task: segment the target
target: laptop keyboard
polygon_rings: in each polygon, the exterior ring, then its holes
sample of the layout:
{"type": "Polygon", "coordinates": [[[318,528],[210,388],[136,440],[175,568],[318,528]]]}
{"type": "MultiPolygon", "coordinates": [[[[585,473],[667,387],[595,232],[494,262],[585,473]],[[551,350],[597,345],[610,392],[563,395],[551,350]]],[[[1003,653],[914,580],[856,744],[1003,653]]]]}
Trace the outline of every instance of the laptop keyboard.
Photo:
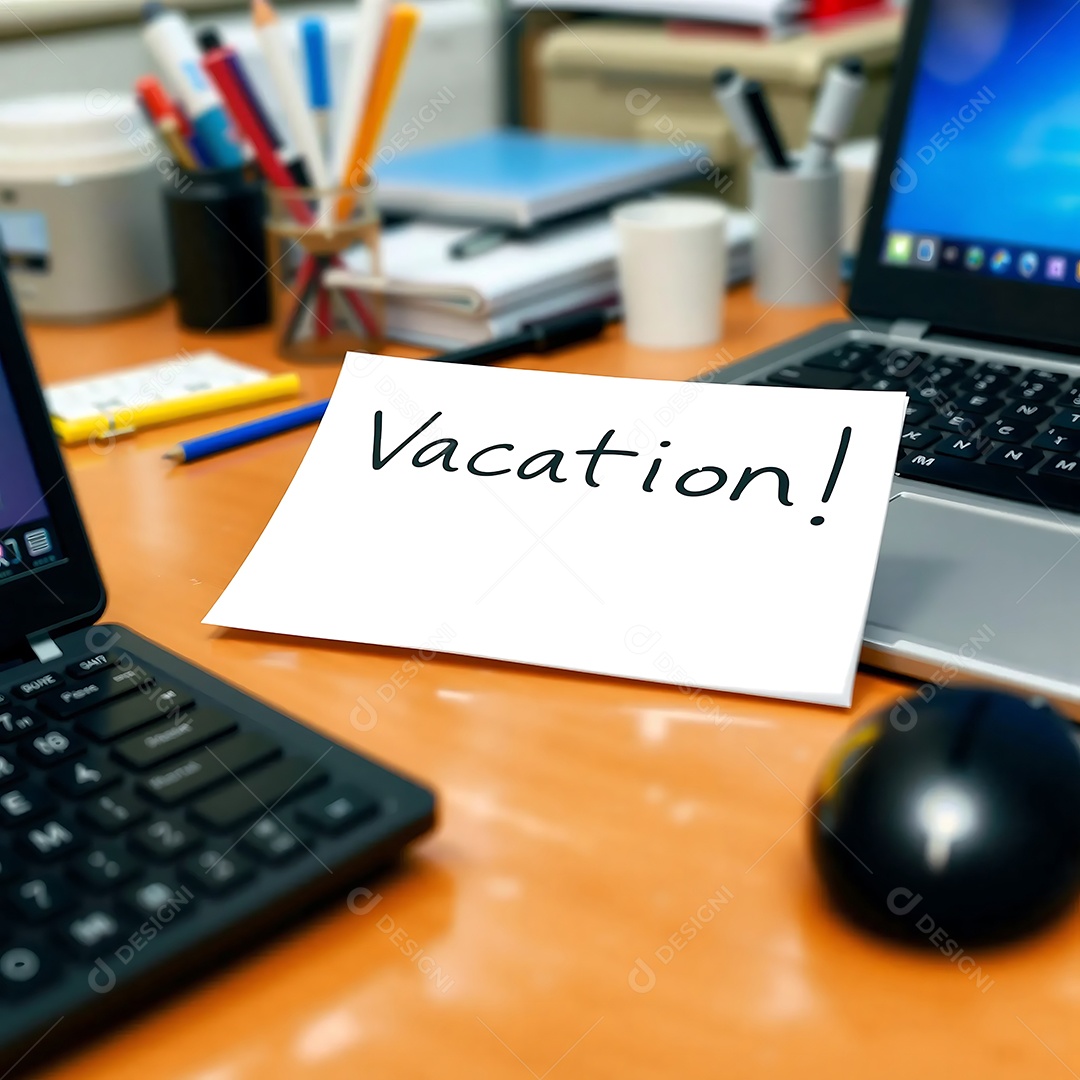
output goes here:
{"type": "Polygon", "coordinates": [[[910,396],[907,419],[898,449],[898,476],[1067,511],[1080,512],[1080,379],[1073,380],[1063,373],[994,362],[981,362],[958,355],[891,347],[855,340],[775,371],[765,377],[765,384],[833,389],[904,391],[910,396]]]}
{"type": "MultiPolygon", "coordinates": [[[[57,988],[93,1006],[96,979],[116,978],[150,934],[166,937],[178,927],[212,933],[221,901],[240,900],[255,916],[281,882],[275,879],[307,860],[314,876],[326,876],[346,848],[351,858],[371,844],[417,788],[290,721],[279,719],[314,742],[310,753],[297,753],[295,742],[211,700],[194,687],[124,651],[89,654],[34,672],[9,685],[0,675],[0,980],[8,1036],[20,1029],[20,1012],[57,988]],[[368,780],[350,776],[350,764],[359,762],[370,771],[368,780]]],[[[413,836],[430,825],[413,821],[413,836]]],[[[157,947],[153,959],[165,963],[165,954],[157,947]]]]}

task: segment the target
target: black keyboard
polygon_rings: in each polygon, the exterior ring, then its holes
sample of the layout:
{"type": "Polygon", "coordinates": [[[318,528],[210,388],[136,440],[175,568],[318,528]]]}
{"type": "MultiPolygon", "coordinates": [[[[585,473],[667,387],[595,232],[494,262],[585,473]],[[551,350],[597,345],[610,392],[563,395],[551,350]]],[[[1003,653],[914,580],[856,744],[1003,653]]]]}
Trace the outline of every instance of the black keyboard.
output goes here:
{"type": "Polygon", "coordinates": [[[866,341],[851,341],[768,374],[764,384],[834,389],[905,391],[910,397],[907,420],[898,449],[897,476],[1067,511],[1080,512],[1080,382],[1060,372],[993,362],[980,362],[960,355],[891,347],[866,341]]]}
{"type": "Polygon", "coordinates": [[[430,792],[315,733],[121,628],[100,626],[59,640],[64,657],[52,664],[26,664],[0,674],[0,1071],[32,1066],[112,1019],[126,1017],[150,995],[205,967],[327,894],[344,894],[355,877],[384,865],[433,824],[434,800],[430,792]]]}

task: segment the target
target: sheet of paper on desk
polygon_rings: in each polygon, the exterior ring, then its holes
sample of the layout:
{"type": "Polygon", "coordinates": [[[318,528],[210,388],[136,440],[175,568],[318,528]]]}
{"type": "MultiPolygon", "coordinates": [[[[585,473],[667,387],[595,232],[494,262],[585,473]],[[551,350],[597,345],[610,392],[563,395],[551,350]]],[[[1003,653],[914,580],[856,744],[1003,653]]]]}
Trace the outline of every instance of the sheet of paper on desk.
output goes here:
{"type": "Polygon", "coordinates": [[[235,628],[462,654],[651,681],[840,705],[849,705],[904,413],[905,395],[652,381],[485,367],[463,367],[351,353],[309,451],[270,523],[205,622],[235,628]]]}

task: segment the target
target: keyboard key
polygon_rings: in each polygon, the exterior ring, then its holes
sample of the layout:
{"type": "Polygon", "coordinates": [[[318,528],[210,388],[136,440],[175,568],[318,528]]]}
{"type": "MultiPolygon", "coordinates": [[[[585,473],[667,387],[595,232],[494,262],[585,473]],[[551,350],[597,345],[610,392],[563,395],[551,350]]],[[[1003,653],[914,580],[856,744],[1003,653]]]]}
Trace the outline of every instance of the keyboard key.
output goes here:
{"type": "Polygon", "coordinates": [[[1018,366],[1005,364],[1000,362],[993,361],[982,364],[977,370],[977,374],[997,375],[1013,377],[1019,374],[1021,369],[1018,366]]]}
{"type": "Polygon", "coordinates": [[[9,742],[20,736],[42,729],[45,725],[43,719],[23,709],[0,712],[0,743],[9,742]]]}
{"type": "Polygon", "coordinates": [[[378,802],[368,794],[354,787],[339,784],[332,786],[307,800],[297,808],[297,816],[299,820],[324,833],[337,834],[376,815],[379,808],[378,802]]]}
{"type": "Polygon", "coordinates": [[[154,879],[128,890],[121,901],[141,919],[147,916],[159,917],[168,912],[173,913],[194,903],[194,895],[190,889],[185,886],[178,886],[168,880],[154,879]]]}
{"type": "Polygon", "coordinates": [[[1010,397],[1032,402],[1045,402],[1056,396],[1058,389],[1056,384],[1029,377],[1024,379],[1014,386],[1009,388],[1006,392],[1010,397]]]}
{"type": "Polygon", "coordinates": [[[1002,394],[1013,381],[1007,376],[990,374],[982,375],[977,374],[960,380],[953,388],[955,393],[959,395],[978,393],[1002,394]]]}
{"type": "Polygon", "coordinates": [[[1039,464],[1045,456],[1043,452],[1020,446],[1002,446],[994,450],[987,458],[988,464],[1015,469],[1023,472],[1039,464]]]}
{"type": "Polygon", "coordinates": [[[907,424],[914,426],[921,424],[932,415],[933,411],[930,406],[920,403],[909,402],[906,408],[906,420],[907,424]]]}
{"type": "Polygon", "coordinates": [[[913,427],[906,427],[903,432],[900,439],[900,447],[906,450],[925,449],[937,442],[942,437],[938,432],[923,428],[913,427]]]}
{"type": "Polygon", "coordinates": [[[54,671],[50,671],[41,674],[12,688],[12,693],[16,696],[25,700],[32,699],[46,692],[64,686],[64,679],[60,674],[54,671]]]}
{"type": "Polygon", "coordinates": [[[1028,402],[1018,402],[1007,407],[1000,413],[999,420],[1038,424],[1048,419],[1054,414],[1054,410],[1049,406],[1028,402]]]}
{"type": "Polygon", "coordinates": [[[953,410],[985,416],[999,408],[1003,403],[1000,397],[992,395],[975,393],[953,399],[953,410]]]}
{"type": "Polygon", "coordinates": [[[220,851],[216,849],[208,849],[184,861],[183,868],[186,877],[195,887],[197,891],[205,890],[217,894],[227,892],[252,880],[255,875],[255,867],[248,859],[234,851],[220,851]]]}
{"type": "Polygon", "coordinates": [[[15,911],[27,921],[36,922],[43,922],[74,906],[75,896],[71,888],[58,876],[50,873],[25,880],[10,887],[5,894],[8,902],[15,911]]]}
{"type": "Polygon", "coordinates": [[[170,688],[155,687],[149,694],[127,697],[79,717],[76,723],[77,730],[98,741],[110,741],[162,718],[192,706],[193,700],[187,693],[170,688]]]}
{"type": "Polygon", "coordinates": [[[92,960],[104,953],[113,951],[126,936],[114,914],[102,909],[93,909],[68,922],[58,932],[57,936],[66,949],[77,957],[87,960],[92,960]]]}
{"type": "Polygon", "coordinates": [[[7,999],[21,1000],[29,997],[55,981],[62,968],[55,954],[50,950],[39,945],[32,947],[14,945],[0,953],[0,995],[7,999]]]}
{"type": "Polygon", "coordinates": [[[118,660],[118,654],[97,653],[70,664],[65,670],[67,676],[76,680],[95,676],[116,664],[118,660]]]}
{"type": "Polygon", "coordinates": [[[951,398],[946,388],[931,382],[926,382],[916,387],[908,387],[908,395],[912,400],[925,403],[933,407],[941,407],[951,402],[951,398]]]}
{"type": "Polygon", "coordinates": [[[767,375],[767,381],[772,384],[787,386],[800,386],[812,388],[835,389],[846,389],[855,385],[860,380],[856,374],[849,372],[789,366],[767,375]]]}
{"type": "Polygon", "coordinates": [[[806,366],[831,370],[850,372],[861,371],[871,363],[874,353],[860,348],[845,345],[803,361],[806,366]]]}
{"type": "Polygon", "coordinates": [[[859,384],[854,388],[860,390],[888,392],[891,391],[906,391],[908,388],[906,383],[901,379],[889,376],[881,376],[872,380],[859,384]]]}
{"type": "Polygon", "coordinates": [[[955,438],[947,438],[940,442],[933,452],[967,460],[975,460],[980,457],[985,447],[980,439],[974,436],[959,436],[955,438]]]}
{"type": "Polygon", "coordinates": [[[52,812],[55,807],[55,802],[42,787],[31,782],[21,783],[18,787],[0,794],[0,823],[8,826],[21,824],[52,812]]]}
{"type": "Polygon", "coordinates": [[[956,411],[934,416],[931,420],[929,425],[932,429],[950,432],[956,432],[967,435],[974,433],[983,424],[983,418],[974,414],[956,411]]]}
{"type": "Polygon", "coordinates": [[[283,862],[305,850],[305,845],[301,836],[288,828],[276,818],[270,815],[265,815],[254,824],[243,837],[242,846],[265,862],[272,863],[283,862]]]}
{"type": "Polygon", "coordinates": [[[108,842],[98,845],[74,861],[69,868],[74,877],[86,886],[95,891],[107,891],[134,878],[142,870],[142,863],[127,852],[119,843],[108,842]]]}
{"type": "Polygon", "coordinates": [[[116,782],[121,776],[120,770],[110,763],[101,760],[89,761],[76,760],[64,764],[49,775],[48,784],[70,798],[83,798],[116,782]]]}
{"type": "Polygon", "coordinates": [[[1046,431],[1038,435],[1031,445],[1041,449],[1064,455],[1074,455],[1080,452],[1080,432],[1068,432],[1052,426],[1046,431]]]}
{"type": "Polygon", "coordinates": [[[299,797],[326,781],[326,772],[317,765],[296,758],[285,758],[245,777],[243,783],[235,782],[195,803],[192,811],[196,819],[213,829],[226,830],[258,816],[263,810],[273,809],[280,800],[299,797]]]}
{"type": "Polygon", "coordinates": [[[182,713],[170,721],[149,729],[118,744],[112,753],[123,763],[137,769],[147,768],[196,746],[202,746],[217,737],[228,733],[236,728],[236,722],[234,718],[215,709],[204,708],[182,713]]]}
{"type": "Polygon", "coordinates": [[[1047,461],[1039,471],[1043,474],[1068,481],[1077,484],[1080,480],[1080,459],[1070,456],[1058,456],[1047,461]]]}
{"type": "Polygon", "coordinates": [[[50,819],[36,826],[30,828],[16,839],[20,853],[33,860],[51,862],[67,856],[85,846],[85,840],[77,831],[65,824],[54,819],[50,819]]]}
{"type": "Polygon", "coordinates": [[[140,793],[167,805],[171,805],[189,798],[216,783],[270,760],[280,754],[280,748],[268,737],[255,733],[241,733],[223,740],[183,760],[174,762],[142,780],[137,787],[140,793]]]}
{"type": "Polygon", "coordinates": [[[145,803],[138,799],[120,792],[96,796],[82,806],[80,814],[91,826],[105,833],[115,834],[137,823],[147,816],[149,811],[145,803]]]}
{"type": "Polygon", "coordinates": [[[1069,378],[1068,374],[1042,369],[1029,370],[1026,374],[1027,378],[1053,384],[1060,387],[1067,383],[1069,378]]]}
{"type": "Polygon", "coordinates": [[[24,741],[19,745],[20,753],[32,763],[40,767],[51,767],[84,752],[87,745],[76,736],[57,729],[49,729],[39,735],[24,741]]]}
{"type": "Polygon", "coordinates": [[[186,852],[204,841],[204,835],[177,815],[160,815],[139,826],[129,837],[130,845],[144,855],[158,861],[168,861],[186,852]]]}
{"type": "Polygon", "coordinates": [[[994,421],[985,433],[993,440],[1010,443],[1019,443],[1026,442],[1036,434],[1037,430],[1034,424],[1019,422],[1012,422],[999,419],[994,421]]]}
{"type": "Polygon", "coordinates": [[[14,757],[10,755],[0,754],[0,786],[7,786],[11,783],[18,781],[25,775],[25,771],[22,766],[14,757]]]}
{"type": "Polygon", "coordinates": [[[1072,411],[1067,411],[1060,413],[1054,417],[1052,422],[1055,427],[1059,427],[1068,431],[1080,431],[1080,412],[1072,411]]]}
{"type": "Polygon", "coordinates": [[[37,704],[42,711],[61,719],[67,718],[139,690],[148,691],[154,684],[154,678],[136,669],[96,675],[92,678],[72,686],[42,695],[37,704]]]}
{"type": "Polygon", "coordinates": [[[1060,407],[1067,408],[1080,409],[1080,385],[1063,392],[1057,399],[1057,403],[1060,407]]]}
{"type": "Polygon", "coordinates": [[[1080,484],[1057,475],[1047,475],[1046,464],[1038,474],[1023,474],[1010,469],[988,467],[982,463],[974,463],[939,455],[935,452],[910,454],[897,468],[898,475],[906,478],[944,485],[1029,504],[1043,504],[1052,508],[1073,512],[1080,511],[1080,484]]]}
{"type": "Polygon", "coordinates": [[[903,348],[895,348],[890,350],[882,357],[880,365],[883,374],[888,377],[903,379],[909,379],[929,357],[929,353],[903,348]]]}

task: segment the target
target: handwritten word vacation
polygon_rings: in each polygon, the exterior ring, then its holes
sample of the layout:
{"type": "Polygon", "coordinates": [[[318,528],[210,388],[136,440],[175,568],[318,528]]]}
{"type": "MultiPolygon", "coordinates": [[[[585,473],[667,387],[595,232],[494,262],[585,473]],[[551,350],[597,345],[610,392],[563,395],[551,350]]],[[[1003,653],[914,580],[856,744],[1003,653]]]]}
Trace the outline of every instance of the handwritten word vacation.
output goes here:
{"type": "MultiPolygon", "coordinates": [[[[379,472],[407,449],[415,447],[411,460],[412,467],[419,468],[440,465],[445,472],[454,473],[464,469],[475,476],[492,477],[512,474],[525,481],[544,478],[553,483],[567,483],[574,458],[584,458],[584,483],[593,489],[601,486],[601,464],[608,458],[639,458],[638,451],[611,448],[617,430],[608,428],[593,447],[568,451],[547,449],[531,454],[514,467],[518,448],[512,443],[494,443],[469,454],[455,438],[439,438],[418,446],[419,437],[444,414],[439,410],[392,448],[384,444],[384,418],[382,410],[374,412],[372,458],[372,468],[379,472]]],[[[674,490],[687,498],[713,495],[728,488],[729,473],[717,465],[704,465],[683,472],[673,480],[674,490]]],[[[791,481],[787,471],[774,465],[754,469],[747,467],[729,489],[728,498],[737,502],[753,482],[771,476],[778,502],[787,508],[795,505],[790,498],[791,481]]],[[[851,439],[851,427],[845,427],[842,433],[832,469],[819,500],[823,504],[828,502],[834,491],[851,439]]],[[[652,493],[657,483],[670,482],[670,478],[661,481],[663,457],[655,457],[643,479],[641,491],[652,493]]],[[[813,526],[825,523],[821,514],[810,518],[813,526]]],[[[670,440],[659,443],[661,448],[670,447],[670,440]]]]}

